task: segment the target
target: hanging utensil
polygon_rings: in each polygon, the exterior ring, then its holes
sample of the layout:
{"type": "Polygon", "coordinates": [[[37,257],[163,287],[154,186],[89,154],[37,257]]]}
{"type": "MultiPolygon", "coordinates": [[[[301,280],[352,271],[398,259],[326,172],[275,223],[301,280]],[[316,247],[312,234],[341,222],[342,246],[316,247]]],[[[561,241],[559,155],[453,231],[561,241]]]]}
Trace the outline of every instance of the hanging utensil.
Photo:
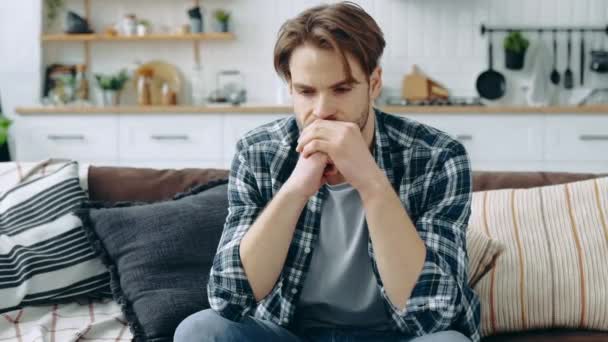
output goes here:
{"type": "Polygon", "coordinates": [[[550,75],[550,79],[552,83],[556,85],[560,83],[560,74],[558,70],[557,69],[557,41],[556,32],[554,29],[553,34],[553,70],[550,75]]]}
{"type": "Polygon", "coordinates": [[[506,84],[505,77],[500,73],[494,70],[493,69],[493,47],[491,35],[491,31],[488,31],[488,42],[489,40],[488,48],[489,68],[478,76],[476,83],[476,88],[480,96],[486,99],[493,100],[501,98],[504,94],[506,89],[506,84]]]}
{"type": "Polygon", "coordinates": [[[585,43],[584,39],[585,31],[581,30],[580,54],[580,85],[583,86],[584,84],[585,62],[585,43]]]}
{"type": "Polygon", "coordinates": [[[571,32],[572,31],[568,30],[567,52],[567,68],[564,73],[564,85],[565,89],[572,89],[573,87],[573,73],[570,67],[571,61],[571,48],[572,50],[571,41],[571,32]]]}

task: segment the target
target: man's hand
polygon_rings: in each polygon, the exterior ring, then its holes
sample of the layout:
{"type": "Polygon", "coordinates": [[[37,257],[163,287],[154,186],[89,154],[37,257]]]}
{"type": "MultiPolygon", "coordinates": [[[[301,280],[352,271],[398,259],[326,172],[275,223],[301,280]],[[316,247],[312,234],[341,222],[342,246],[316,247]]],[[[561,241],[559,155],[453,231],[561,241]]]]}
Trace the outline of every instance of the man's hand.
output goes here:
{"type": "Polygon", "coordinates": [[[324,169],[328,162],[328,156],[323,153],[315,153],[305,158],[301,153],[299,159],[292,173],[284,186],[286,189],[306,198],[312,197],[326,181],[325,177],[323,175],[324,169]]]}
{"type": "Polygon", "coordinates": [[[363,137],[359,128],[355,123],[324,120],[317,120],[304,128],[300,136],[296,150],[306,157],[317,154],[321,152],[329,156],[330,160],[352,186],[358,190],[361,194],[371,192],[377,183],[384,175],[375,162],[363,137]]]}

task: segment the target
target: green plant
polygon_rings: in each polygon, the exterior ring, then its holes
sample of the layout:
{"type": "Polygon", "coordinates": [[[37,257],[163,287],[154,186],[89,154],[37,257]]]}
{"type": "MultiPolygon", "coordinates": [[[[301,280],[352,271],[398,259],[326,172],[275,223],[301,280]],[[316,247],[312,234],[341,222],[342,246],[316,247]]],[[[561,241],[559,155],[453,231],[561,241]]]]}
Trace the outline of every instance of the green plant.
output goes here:
{"type": "Polygon", "coordinates": [[[13,121],[5,117],[0,112],[0,145],[2,145],[6,143],[8,138],[9,132],[9,128],[13,121]]]}
{"type": "Polygon", "coordinates": [[[124,84],[128,81],[129,77],[126,70],[122,69],[118,74],[112,75],[95,74],[95,78],[96,78],[99,85],[103,90],[111,90],[118,91],[122,90],[124,84]]]}
{"type": "Polygon", "coordinates": [[[141,19],[136,22],[140,25],[142,25],[148,27],[150,27],[151,24],[149,20],[143,19],[141,19]]]}
{"type": "Polygon", "coordinates": [[[529,40],[524,37],[519,31],[513,31],[506,36],[504,42],[504,48],[509,51],[516,53],[521,53],[525,52],[529,45],[529,40]]]}
{"type": "Polygon", "coordinates": [[[47,29],[51,27],[55,21],[58,15],[59,11],[63,8],[64,4],[64,0],[44,0],[47,10],[46,15],[47,13],[47,29]]]}
{"type": "Polygon", "coordinates": [[[219,22],[224,23],[228,22],[230,18],[231,14],[227,11],[222,9],[218,9],[214,11],[214,16],[219,22]]]}

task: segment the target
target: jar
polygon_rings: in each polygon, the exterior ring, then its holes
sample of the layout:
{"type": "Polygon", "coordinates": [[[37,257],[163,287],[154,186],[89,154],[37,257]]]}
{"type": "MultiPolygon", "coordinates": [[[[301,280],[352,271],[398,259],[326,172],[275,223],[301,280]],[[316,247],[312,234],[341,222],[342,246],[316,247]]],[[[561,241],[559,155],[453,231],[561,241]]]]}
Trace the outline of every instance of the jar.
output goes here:
{"type": "Polygon", "coordinates": [[[142,68],[139,72],[139,76],[137,82],[137,94],[138,104],[142,106],[151,105],[152,101],[151,95],[152,79],[154,75],[154,70],[149,68],[142,68]]]}

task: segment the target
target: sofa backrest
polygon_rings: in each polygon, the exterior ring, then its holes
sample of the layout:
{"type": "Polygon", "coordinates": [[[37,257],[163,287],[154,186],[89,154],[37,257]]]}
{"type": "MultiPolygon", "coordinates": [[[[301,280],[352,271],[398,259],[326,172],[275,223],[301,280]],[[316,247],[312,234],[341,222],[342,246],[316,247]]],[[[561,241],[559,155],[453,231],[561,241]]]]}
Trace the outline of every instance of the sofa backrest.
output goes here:
{"type": "MultiPolygon", "coordinates": [[[[88,175],[89,196],[94,200],[114,202],[119,201],[152,201],[165,200],[173,197],[176,193],[183,192],[198,184],[202,184],[218,179],[227,178],[230,170],[222,169],[197,169],[193,168],[180,170],[122,167],[106,167],[90,165],[88,175]]],[[[473,190],[478,191],[508,188],[528,188],[538,186],[560,184],[598,177],[600,174],[586,173],[535,172],[478,172],[473,172],[473,190]]]]}

